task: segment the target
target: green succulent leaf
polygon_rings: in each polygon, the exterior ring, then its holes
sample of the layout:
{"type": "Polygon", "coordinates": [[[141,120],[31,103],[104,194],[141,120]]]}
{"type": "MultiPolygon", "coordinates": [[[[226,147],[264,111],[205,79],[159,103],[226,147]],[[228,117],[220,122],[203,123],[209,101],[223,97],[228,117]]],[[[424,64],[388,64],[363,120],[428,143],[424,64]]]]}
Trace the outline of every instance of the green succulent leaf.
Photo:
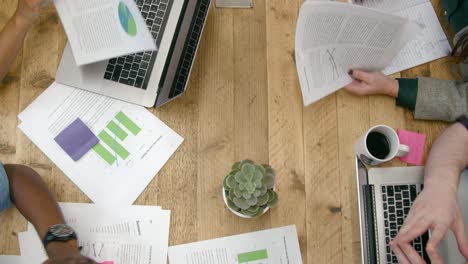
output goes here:
{"type": "Polygon", "coordinates": [[[240,171],[236,173],[234,177],[235,177],[235,180],[239,183],[246,183],[247,181],[247,179],[245,177],[244,173],[243,173],[240,171]]]}
{"type": "Polygon", "coordinates": [[[235,187],[237,182],[236,181],[233,175],[231,174],[227,176],[226,179],[225,184],[226,182],[225,186],[229,187],[226,189],[231,189],[235,187]]]}
{"type": "Polygon", "coordinates": [[[250,164],[254,165],[255,163],[251,160],[248,159],[244,160],[241,162],[241,166],[243,166],[245,164],[250,164]]]}
{"type": "Polygon", "coordinates": [[[239,171],[241,168],[241,162],[236,162],[232,167],[232,171],[239,171]]]}
{"type": "Polygon", "coordinates": [[[263,184],[269,189],[273,188],[275,184],[275,176],[273,174],[267,173],[264,177],[262,181],[263,184]]]}
{"type": "Polygon", "coordinates": [[[243,194],[243,193],[239,188],[238,186],[233,189],[234,190],[234,194],[237,198],[241,198],[243,194]]]}
{"type": "Polygon", "coordinates": [[[231,201],[229,199],[227,202],[229,208],[230,208],[235,211],[239,211],[242,210],[231,201]]]}
{"type": "Polygon", "coordinates": [[[247,216],[254,217],[256,216],[256,213],[253,213],[247,210],[241,210],[241,213],[247,216]]]}
{"type": "Polygon", "coordinates": [[[256,197],[257,197],[261,196],[261,191],[259,190],[254,190],[256,191],[252,194],[256,197]]]}
{"type": "Polygon", "coordinates": [[[254,193],[256,189],[255,185],[253,183],[249,182],[244,186],[246,187],[246,191],[250,193],[254,193]]]}
{"type": "Polygon", "coordinates": [[[258,172],[259,170],[262,174],[262,175],[266,173],[266,169],[261,165],[256,165],[256,168],[258,172]]]}
{"type": "Polygon", "coordinates": [[[245,192],[243,194],[243,198],[247,200],[251,199],[252,195],[251,193],[245,192]]]}
{"type": "Polygon", "coordinates": [[[256,214],[260,209],[261,208],[257,206],[253,206],[248,209],[246,210],[254,214],[256,214]]]}
{"type": "Polygon", "coordinates": [[[250,206],[254,206],[256,205],[258,200],[257,197],[253,196],[251,198],[247,200],[247,202],[250,206]]]}
{"type": "Polygon", "coordinates": [[[253,182],[254,180],[253,181],[254,177],[254,173],[247,173],[249,174],[245,174],[245,177],[248,182],[253,182]]]}
{"type": "Polygon", "coordinates": [[[241,171],[245,174],[253,174],[255,171],[255,166],[249,163],[246,163],[242,165],[242,167],[241,171]]]}
{"type": "Polygon", "coordinates": [[[232,189],[229,191],[228,198],[229,200],[233,201],[234,197],[236,197],[234,193],[234,189],[232,189]]]}
{"type": "Polygon", "coordinates": [[[255,187],[258,189],[262,187],[262,183],[260,179],[259,181],[254,182],[255,187]]]}
{"type": "Polygon", "coordinates": [[[240,190],[244,191],[246,189],[245,184],[246,183],[241,183],[238,185],[240,190]]]}
{"type": "Polygon", "coordinates": [[[278,196],[276,192],[271,192],[273,193],[273,197],[270,197],[270,198],[267,204],[269,208],[276,206],[278,202],[279,201],[278,196]]]}
{"type": "Polygon", "coordinates": [[[248,209],[250,206],[246,200],[235,197],[233,200],[233,203],[238,207],[244,210],[248,209]]]}
{"type": "Polygon", "coordinates": [[[269,194],[267,193],[263,195],[259,197],[258,198],[257,205],[262,206],[266,205],[268,203],[269,199],[269,194]]]}
{"type": "Polygon", "coordinates": [[[227,184],[227,179],[229,175],[225,177],[223,181],[223,185],[224,189],[228,191],[230,188],[227,184]]]}
{"type": "Polygon", "coordinates": [[[263,208],[260,208],[254,217],[258,217],[262,215],[264,210],[263,208]]]}
{"type": "Polygon", "coordinates": [[[266,173],[270,173],[274,175],[276,174],[273,168],[270,166],[266,164],[261,165],[265,168],[266,172],[266,173]]]}
{"type": "Polygon", "coordinates": [[[260,170],[256,170],[254,173],[253,177],[253,181],[261,181],[263,179],[264,175],[260,170]]]}
{"type": "Polygon", "coordinates": [[[261,195],[263,195],[267,193],[268,189],[266,186],[262,185],[263,186],[259,189],[261,193],[261,195]]]}

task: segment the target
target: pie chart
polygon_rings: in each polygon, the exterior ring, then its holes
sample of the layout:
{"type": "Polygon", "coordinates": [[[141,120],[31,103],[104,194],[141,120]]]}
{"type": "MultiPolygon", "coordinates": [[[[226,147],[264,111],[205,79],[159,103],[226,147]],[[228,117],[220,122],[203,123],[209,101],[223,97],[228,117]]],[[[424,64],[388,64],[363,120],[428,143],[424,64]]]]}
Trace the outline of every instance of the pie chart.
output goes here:
{"type": "Polygon", "coordinates": [[[131,36],[136,36],[137,32],[137,28],[135,20],[133,16],[127,6],[122,2],[120,2],[118,9],[119,19],[122,27],[127,34],[131,36]]]}

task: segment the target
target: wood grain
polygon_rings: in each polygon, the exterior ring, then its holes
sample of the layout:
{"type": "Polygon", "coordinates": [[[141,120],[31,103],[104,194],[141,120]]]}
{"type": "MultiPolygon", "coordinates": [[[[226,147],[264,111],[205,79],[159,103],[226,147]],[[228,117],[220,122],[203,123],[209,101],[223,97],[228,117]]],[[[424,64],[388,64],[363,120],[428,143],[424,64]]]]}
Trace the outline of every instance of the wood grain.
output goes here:
{"type": "MultiPolygon", "coordinates": [[[[184,143],[136,201],[138,205],[159,205],[172,211],[170,244],[175,245],[194,241],[294,224],[297,228],[304,263],[361,263],[359,228],[353,146],[357,138],[373,125],[382,124],[427,134],[426,157],[432,143],[447,124],[439,122],[415,121],[411,112],[395,106],[394,99],[378,96],[358,98],[344,91],[335,93],[308,107],[303,106],[295,65],[294,39],[297,19],[303,0],[256,0],[254,9],[216,9],[212,5],[186,95],[158,109],[150,109],[154,114],[185,138],[184,143]],[[234,162],[249,158],[261,163],[269,163],[276,169],[280,202],[278,207],[256,220],[244,220],[234,216],[225,209],[221,194],[222,181],[234,162]]],[[[27,164],[38,171],[61,202],[89,202],[88,198],[17,128],[18,122],[16,116],[47,88],[53,79],[66,41],[66,37],[54,8],[50,7],[43,11],[39,22],[29,33],[20,54],[7,77],[0,86],[0,161],[27,164]]],[[[26,229],[26,222],[15,208],[0,215],[0,254],[19,254],[17,233],[26,229]]],[[[430,76],[443,79],[459,79],[453,58],[445,58],[403,72],[393,77],[413,78],[417,76],[430,76]]],[[[0,1],[0,27],[6,23],[16,8],[16,1],[0,1]]],[[[439,0],[432,0],[438,15],[449,36],[453,35],[448,29],[439,0]]],[[[385,166],[407,166],[396,159],[385,166]]]]}

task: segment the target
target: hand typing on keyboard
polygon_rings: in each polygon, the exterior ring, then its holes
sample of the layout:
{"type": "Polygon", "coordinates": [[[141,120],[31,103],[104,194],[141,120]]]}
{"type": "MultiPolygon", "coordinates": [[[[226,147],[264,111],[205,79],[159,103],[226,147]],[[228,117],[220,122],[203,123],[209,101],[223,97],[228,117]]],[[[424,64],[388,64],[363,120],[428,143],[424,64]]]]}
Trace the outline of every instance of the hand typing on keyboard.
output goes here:
{"type": "Polygon", "coordinates": [[[466,236],[464,222],[457,195],[458,185],[461,173],[468,166],[468,134],[465,127],[457,123],[442,133],[433,145],[425,170],[424,190],[417,197],[399,233],[390,244],[393,251],[397,258],[399,263],[426,263],[424,259],[418,254],[412,245],[412,241],[424,234],[429,230],[432,232],[426,247],[427,254],[432,264],[443,263],[443,260],[437,250],[438,245],[443,239],[449,229],[453,232],[457,241],[459,250],[468,262],[468,241],[466,236]]]}

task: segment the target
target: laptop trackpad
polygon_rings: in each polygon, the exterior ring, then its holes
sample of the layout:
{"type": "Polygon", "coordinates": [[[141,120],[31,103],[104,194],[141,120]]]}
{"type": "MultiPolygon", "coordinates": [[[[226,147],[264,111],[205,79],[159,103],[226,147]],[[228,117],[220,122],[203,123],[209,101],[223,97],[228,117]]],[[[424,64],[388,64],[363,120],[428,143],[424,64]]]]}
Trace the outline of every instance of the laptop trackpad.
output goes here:
{"type": "MultiPolygon", "coordinates": [[[[451,230],[449,230],[444,240],[442,241],[439,249],[442,256],[446,263],[453,263],[455,264],[460,263],[462,264],[466,262],[464,258],[459,251],[456,240],[451,230]]],[[[458,194],[459,198],[460,206],[463,212],[464,221],[465,223],[465,227],[468,227],[468,170],[465,170],[464,174],[461,176],[459,189],[458,194]]]]}

